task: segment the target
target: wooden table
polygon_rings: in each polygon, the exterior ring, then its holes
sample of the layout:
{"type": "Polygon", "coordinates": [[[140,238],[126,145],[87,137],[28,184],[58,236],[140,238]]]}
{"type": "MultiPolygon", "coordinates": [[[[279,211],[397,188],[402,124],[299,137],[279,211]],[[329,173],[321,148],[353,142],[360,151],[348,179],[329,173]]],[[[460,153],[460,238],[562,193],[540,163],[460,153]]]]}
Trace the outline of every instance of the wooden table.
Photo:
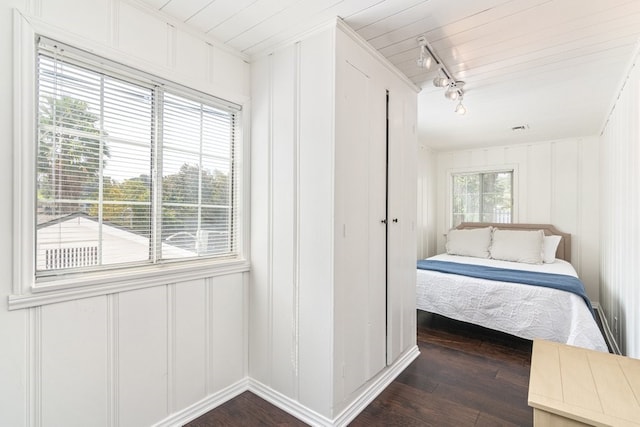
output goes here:
{"type": "Polygon", "coordinates": [[[534,340],[529,387],[528,404],[534,408],[534,426],[640,426],[640,360],[566,345],[543,340],[534,340]]]}

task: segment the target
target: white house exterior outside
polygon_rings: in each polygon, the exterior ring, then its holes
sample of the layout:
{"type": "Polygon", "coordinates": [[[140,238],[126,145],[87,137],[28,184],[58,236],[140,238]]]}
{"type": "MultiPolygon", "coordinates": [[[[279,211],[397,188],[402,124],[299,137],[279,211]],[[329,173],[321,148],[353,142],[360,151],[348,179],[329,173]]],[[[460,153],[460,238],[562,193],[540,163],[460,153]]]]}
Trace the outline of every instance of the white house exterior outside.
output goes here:
{"type": "MultiPolygon", "coordinates": [[[[81,213],[76,213],[38,225],[37,238],[37,271],[45,271],[60,268],[71,268],[88,267],[92,265],[105,265],[120,264],[124,261],[132,263],[146,262],[149,258],[149,238],[132,232],[124,228],[104,223],[100,223],[97,219],[81,213]]],[[[196,256],[196,252],[184,249],[174,244],[162,242],[162,252],[172,258],[183,258],[196,256]]]]}

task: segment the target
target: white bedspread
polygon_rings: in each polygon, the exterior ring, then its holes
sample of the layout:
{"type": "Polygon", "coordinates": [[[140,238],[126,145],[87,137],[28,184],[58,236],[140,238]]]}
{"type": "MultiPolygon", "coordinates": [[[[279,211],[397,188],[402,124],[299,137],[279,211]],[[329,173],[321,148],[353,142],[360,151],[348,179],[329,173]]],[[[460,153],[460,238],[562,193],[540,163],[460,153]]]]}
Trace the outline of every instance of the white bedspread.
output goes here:
{"type": "MultiPolygon", "coordinates": [[[[508,333],[527,339],[544,339],[576,346],[607,352],[607,347],[602,335],[591,313],[582,298],[572,293],[543,287],[488,280],[417,269],[417,308],[426,311],[508,333]]],[[[444,261],[488,265],[496,267],[578,276],[570,263],[560,260],[550,264],[536,265],[442,254],[429,259],[444,261]]]]}

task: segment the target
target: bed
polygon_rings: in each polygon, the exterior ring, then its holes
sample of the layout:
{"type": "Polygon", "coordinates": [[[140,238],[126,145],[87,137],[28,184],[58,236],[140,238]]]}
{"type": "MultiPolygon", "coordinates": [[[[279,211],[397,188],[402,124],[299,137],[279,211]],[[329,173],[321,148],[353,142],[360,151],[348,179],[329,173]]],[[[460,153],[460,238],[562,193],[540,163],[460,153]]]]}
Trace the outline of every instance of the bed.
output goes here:
{"type": "Polygon", "coordinates": [[[571,235],[561,232],[551,225],[535,224],[463,223],[447,234],[447,252],[418,262],[417,279],[417,309],[511,334],[526,339],[543,339],[606,352],[608,348],[595,320],[593,309],[575,270],[570,263],[571,251],[571,235]],[[526,280],[533,284],[522,284],[526,280]]]}

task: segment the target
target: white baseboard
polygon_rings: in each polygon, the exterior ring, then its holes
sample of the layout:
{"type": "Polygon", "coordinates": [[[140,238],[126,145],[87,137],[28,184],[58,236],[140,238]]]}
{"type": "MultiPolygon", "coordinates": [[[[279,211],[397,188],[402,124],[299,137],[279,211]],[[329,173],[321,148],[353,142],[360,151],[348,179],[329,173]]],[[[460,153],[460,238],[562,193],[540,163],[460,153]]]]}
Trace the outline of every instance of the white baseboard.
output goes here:
{"type": "Polygon", "coordinates": [[[248,390],[249,386],[249,379],[245,378],[220,391],[211,395],[180,411],[172,414],[168,417],[153,425],[153,427],[176,427],[181,426],[193,420],[248,390]]]}
{"type": "Polygon", "coordinates": [[[304,422],[312,426],[323,427],[339,427],[346,426],[380,394],[420,354],[418,347],[414,346],[403,353],[396,362],[379,373],[362,391],[355,400],[332,420],[307,408],[296,401],[252,379],[249,380],[249,390],[265,400],[304,422]]]}
{"type": "Polygon", "coordinates": [[[597,303],[593,303],[596,314],[602,325],[605,340],[614,354],[620,355],[622,354],[620,350],[616,340],[608,324],[606,316],[601,306],[597,303]]]}
{"type": "Polygon", "coordinates": [[[346,426],[361,412],[403,371],[420,355],[418,347],[414,346],[403,353],[394,364],[386,368],[373,378],[353,402],[332,420],[306,407],[294,400],[253,379],[247,377],[228,387],[214,394],[209,396],[182,410],[173,414],[157,423],[152,427],[174,427],[181,426],[193,420],[244,392],[249,391],[311,426],[326,427],[339,427],[346,426]]]}
{"type": "Polygon", "coordinates": [[[385,369],[373,379],[369,386],[346,408],[334,419],[333,426],[338,427],[346,426],[354,419],[383,391],[394,381],[397,376],[401,373],[418,357],[420,353],[417,345],[405,351],[393,364],[385,369]]]}
{"type": "Polygon", "coordinates": [[[294,400],[287,396],[267,386],[260,382],[253,379],[249,379],[249,391],[273,405],[279,408],[300,420],[312,426],[331,427],[333,424],[331,420],[316,412],[306,407],[299,402],[294,400]]]}

